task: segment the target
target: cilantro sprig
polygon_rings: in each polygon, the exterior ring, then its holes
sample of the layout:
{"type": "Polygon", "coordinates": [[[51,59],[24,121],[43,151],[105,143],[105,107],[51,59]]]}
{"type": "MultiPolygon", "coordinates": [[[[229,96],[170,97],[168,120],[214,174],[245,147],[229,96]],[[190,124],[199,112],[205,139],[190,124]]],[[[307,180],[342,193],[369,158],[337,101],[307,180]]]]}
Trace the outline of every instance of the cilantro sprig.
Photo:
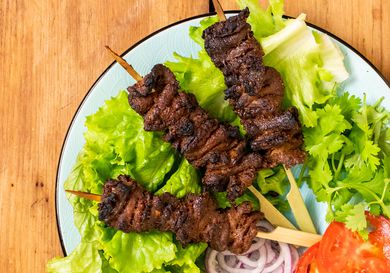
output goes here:
{"type": "Polygon", "coordinates": [[[363,101],[346,93],[328,100],[326,104],[318,106],[315,111],[318,117],[316,127],[304,128],[305,147],[310,156],[307,163],[309,176],[304,179],[316,194],[318,201],[323,201],[328,203],[327,221],[335,220],[346,223],[347,227],[354,231],[358,231],[363,237],[367,236],[367,224],[364,211],[368,210],[375,215],[382,214],[390,218],[390,130],[389,125],[390,113],[381,106],[382,99],[373,105],[367,105],[365,95],[363,101]]]}

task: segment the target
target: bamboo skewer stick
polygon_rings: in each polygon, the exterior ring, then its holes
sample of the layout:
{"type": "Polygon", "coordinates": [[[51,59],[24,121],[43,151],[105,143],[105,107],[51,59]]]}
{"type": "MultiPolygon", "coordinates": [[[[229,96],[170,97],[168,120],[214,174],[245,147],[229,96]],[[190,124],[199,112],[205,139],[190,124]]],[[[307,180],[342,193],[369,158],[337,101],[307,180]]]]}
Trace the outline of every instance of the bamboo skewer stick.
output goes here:
{"type": "Polygon", "coordinates": [[[225,15],[222,7],[218,0],[212,0],[214,6],[217,13],[217,15],[220,21],[224,21],[226,20],[226,16],[225,15]]]}
{"type": "MultiPolygon", "coordinates": [[[[297,223],[300,229],[307,232],[313,233],[317,233],[315,226],[308,211],[294,177],[290,169],[283,165],[290,184],[290,190],[287,195],[287,199],[290,205],[292,212],[297,223]]],[[[226,17],[222,8],[218,0],[212,0],[213,3],[220,21],[225,21],[226,17]]],[[[274,219],[278,221],[283,219],[282,218],[278,219],[274,219]]],[[[267,200],[262,196],[264,199],[267,200]]]]}
{"type": "Polygon", "coordinates": [[[100,202],[101,200],[101,195],[89,193],[79,191],[69,190],[64,190],[67,192],[83,198],[94,201],[100,202]]]}
{"type": "Polygon", "coordinates": [[[121,57],[116,53],[108,46],[106,45],[105,47],[110,53],[117,62],[130,74],[132,78],[138,82],[142,80],[143,79],[141,75],[138,74],[134,68],[121,57]]]}
{"type": "Polygon", "coordinates": [[[264,215],[265,218],[273,225],[296,230],[296,227],[278,210],[273,206],[271,202],[262,195],[254,186],[251,186],[247,188],[256,196],[260,203],[260,210],[264,215]]]}
{"type": "MultiPolygon", "coordinates": [[[[287,228],[281,227],[276,227],[274,231],[268,232],[263,232],[261,231],[257,233],[257,237],[281,242],[290,244],[300,246],[308,247],[317,242],[321,239],[320,235],[308,233],[287,228]]],[[[71,190],[64,190],[67,192],[86,199],[98,202],[101,202],[101,195],[71,190]]]]}
{"type": "Polygon", "coordinates": [[[316,229],[309,213],[303,199],[300,191],[293,175],[290,169],[288,169],[284,166],[288,179],[290,183],[290,190],[286,197],[290,205],[291,209],[296,221],[299,228],[303,231],[313,233],[317,233],[316,229]]]}
{"type": "Polygon", "coordinates": [[[297,224],[300,230],[316,234],[317,232],[314,224],[312,220],[309,212],[305,204],[301,193],[294,177],[290,169],[283,165],[290,185],[290,190],[286,196],[287,201],[290,205],[291,209],[297,224]]]}
{"type": "Polygon", "coordinates": [[[257,233],[257,237],[276,241],[294,245],[298,246],[309,247],[321,240],[322,236],[317,234],[310,233],[302,231],[290,229],[282,227],[276,227],[273,231],[269,232],[263,232],[261,231],[257,233]]]}

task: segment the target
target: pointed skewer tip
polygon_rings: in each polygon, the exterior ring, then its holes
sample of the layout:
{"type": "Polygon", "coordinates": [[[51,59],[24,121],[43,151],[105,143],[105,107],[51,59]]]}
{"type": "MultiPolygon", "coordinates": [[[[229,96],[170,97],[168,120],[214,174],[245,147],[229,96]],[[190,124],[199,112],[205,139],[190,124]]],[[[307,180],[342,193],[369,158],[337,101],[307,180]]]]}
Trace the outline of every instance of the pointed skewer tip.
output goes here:
{"type": "Polygon", "coordinates": [[[70,193],[77,196],[88,199],[89,200],[100,202],[101,200],[101,195],[89,193],[79,191],[71,190],[64,190],[68,193],[70,193]]]}
{"type": "Polygon", "coordinates": [[[128,63],[119,55],[112,50],[109,46],[105,45],[105,48],[108,50],[115,60],[116,61],[129,73],[132,78],[138,82],[142,80],[142,76],[138,74],[134,68],[128,63]]]}
{"type": "Polygon", "coordinates": [[[224,13],[223,9],[219,1],[217,0],[212,0],[214,6],[217,13],[217,15],[220,21],[226,21],[226,17],[224,13]]]}

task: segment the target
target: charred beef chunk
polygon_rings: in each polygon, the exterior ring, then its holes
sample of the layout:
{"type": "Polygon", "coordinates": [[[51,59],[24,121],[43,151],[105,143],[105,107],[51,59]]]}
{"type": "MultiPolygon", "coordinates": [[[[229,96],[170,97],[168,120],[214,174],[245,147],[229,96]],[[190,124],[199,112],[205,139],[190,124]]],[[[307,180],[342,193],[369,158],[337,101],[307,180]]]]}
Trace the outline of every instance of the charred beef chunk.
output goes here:
{"type": "Polygon", "coordinates": [[[144,129],[148,131],[164,131],[164,141],[170,142],[194,167],[203,169],[205,174],[201,182],[211,191],[227,191],[231,201],[242,194],[246,188],[252,184],[262,163],[262,157],[257,153],[247,153],[247,143],[240,135],[238,128],[220,122],[216,119],[210,117],[208,113],[199,106],[193,94],[179,92],[179,85],[171,71],[163,65],[156,65],[149,74],[145,76],[143,80],[128,88],[129,95],[128,97],[130,106],[144,118],[144,129]]]}
{"type": "Polygon", "coordinates": [[[285,89],[280,75],[275,69],[263,65],[263,51],[254,36],[250,26],[246,21],[250,11],[246,8],[237,15],[229,18],[225,21],[217,23],[204,30],[203,35],[205,42],[205,48],[215,65],[223,72],[228,89],[224,92],[226,98],[239,116],[248,134],[251,148],[264,156],[263,167],[273,167],[279,164],[284,164],[289,167],[304,161],[305,154],[301,147],[303,138],[296,108],[282,109],[282,102],[285,89]]]}
{"type": "Polygon", "coordinates": [[[251,204],[247,201],[238,206],[227,209],[218,209],[214,200],[206,193],[198,195],[190,194],[183,198],[179,199],[167,193],[157,196],[149,192],[129,177],[122,175],[116,180],[109,180],[105,183],[101,202],[99,206],[99,219],[111,227],[127,232],[143,232],[155,230],[172,232],[176,234],[176,239],[185,246],[190,243],[206,242],[214,249],[218,251],[228,250],[236,254],[243,253],[249,249],[257,233],[256,223],[264,216],[259,212],[252,212],[251,204]]]}

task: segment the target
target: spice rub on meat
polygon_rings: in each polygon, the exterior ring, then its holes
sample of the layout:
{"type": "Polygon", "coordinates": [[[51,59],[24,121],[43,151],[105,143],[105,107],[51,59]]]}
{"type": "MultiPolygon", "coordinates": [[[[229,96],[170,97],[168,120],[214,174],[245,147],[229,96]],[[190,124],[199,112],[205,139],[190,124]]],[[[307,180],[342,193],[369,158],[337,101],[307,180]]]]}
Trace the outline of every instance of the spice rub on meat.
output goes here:
{"type": "Polygon", "coordinates": [[[199,106],[194,95],[189,93],[179,92],[179,85],[171,71],[166,67],[160,64],[153,67],[152,71],[136,84],[128,88],[128,97],[130,106],[144,118],[144,129],[148,131],[164,131],[164,141],[170,142],[194,167],[203,169],[205,172],[201,182],[211,191],[227,191],[229,200],[233,200],[242,194],[246,188],[252,184],[261,165],[261,156],[256,153],[247,153],[246,148],[246,141],[240,136],[238,128],[230,125],[221,123],[216,119],[210,117],[208,113],[199,106]]]}
{"type": "Polygon", "coordinates": [[[237,15],[229,18],[225,21],[217,23],[204,30],[203,35],[205,42],[205,48],[215,65],[223,72],[227,89],[225,93],[225,97],[239,116],[250,140],[250,145],[252,149],[264,155],[263,167],[273,167],[279,164],[285,164],[288,168],[305,160],[305,154],[301,147],[303,143],[303,138],[296,108],[283,109],[282,104],[284,89],[282,78],[276,70],[263,64],[263,52],[260,45],[254,37],[250,25],[245,21],[249,15],[248,7],[237,15]]]}
{"type": "Polygon", "coordinates": [[[176,234],[176,239],[185,246],[190,243],[206,242],[214,249],[218,251],[228,250],[237,254],[243,253],[249,249],[257,233],[256,223],[262,218],[261,212],[252,212],[251,203],[245,202],[238,206],[227,209],[218,209],[214,200],[206,193],[198,195],[190,194],[183,198],[179,199],[170,194],[166,193],[159,196],[154,195],[146,190],[129,177],[122,175],[116,180],[109,180],[105,183],[101,202],[99,206],[99,219],[114,228],[127,232],[143,232],[155,230],[172,232],[176,234]]]}

